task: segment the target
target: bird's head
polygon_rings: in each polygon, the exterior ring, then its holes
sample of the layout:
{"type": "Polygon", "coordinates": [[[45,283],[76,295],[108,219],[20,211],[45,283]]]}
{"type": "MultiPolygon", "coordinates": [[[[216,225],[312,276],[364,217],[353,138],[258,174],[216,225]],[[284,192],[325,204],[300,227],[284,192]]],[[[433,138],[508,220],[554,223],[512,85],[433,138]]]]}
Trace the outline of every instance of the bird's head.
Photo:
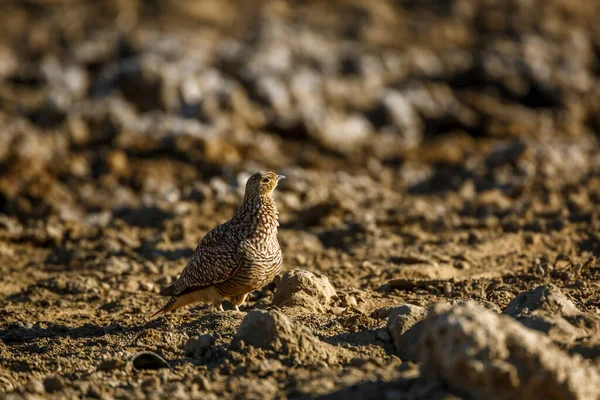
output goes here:
{"type": "Polygon", "coordinates": [[[276,173],[268,171],[261,171],[252,175],[248,180],[246,186],[246,195],[254,195],[265,196],[271,194],[276,187],[278,183],[281,179],[285,179],[285,176],[281,175],[277,175],[276,173]]]}

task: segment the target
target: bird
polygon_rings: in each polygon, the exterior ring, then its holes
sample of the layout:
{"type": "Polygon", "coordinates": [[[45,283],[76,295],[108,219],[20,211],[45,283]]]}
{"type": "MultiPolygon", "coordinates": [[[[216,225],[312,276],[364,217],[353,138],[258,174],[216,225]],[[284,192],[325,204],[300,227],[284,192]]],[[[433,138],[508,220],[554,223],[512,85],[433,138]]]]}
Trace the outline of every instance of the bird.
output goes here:
{"type": "Polygon", "coordinates": [[[151,318],[170,312],[187,305],[200,302],[213,304],[219,311],[223,311],[222,300],[229,300],[236,311],[243,305],[248,294],[269,284],[280,271],[283,260],[282,253],[277,237],[279,224],[278,219],[279,213],[273,197],[273,193],[278,184],[285,176],[269,171],[258,171],[247,180],[244,196],[241,204],[231,219],[208,232],[200,241],[178,279],[169,286],[160,290],[159,295],[170,298],[165,305],[151,316],[151,318]]]}

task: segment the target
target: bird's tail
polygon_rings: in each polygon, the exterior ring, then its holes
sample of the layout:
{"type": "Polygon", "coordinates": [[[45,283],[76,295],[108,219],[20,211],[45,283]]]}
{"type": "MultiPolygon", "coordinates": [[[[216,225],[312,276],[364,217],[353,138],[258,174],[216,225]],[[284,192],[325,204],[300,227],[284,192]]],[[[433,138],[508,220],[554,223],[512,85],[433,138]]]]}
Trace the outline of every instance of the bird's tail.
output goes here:
{"type": "Polygon", "coordinates": [[[174,310],[174,309],[179,308],[176,304],[178,302],[179,298],[175,297],[171,297],[167,303],[160,309],[157,311],[152,315],[151,315],[149,319],[153,319],[158,316],[174,310]]]}
{"type": "Polygon", "coordinates": [[[176,296],[171,297],[167,303],[150,317],[151,320],[157,316],[177,309],[186,305],[201,302],[220,304],[220,302],[223,298],[213,285],[208,287],[204,287],[195,291],[176,296]]]}

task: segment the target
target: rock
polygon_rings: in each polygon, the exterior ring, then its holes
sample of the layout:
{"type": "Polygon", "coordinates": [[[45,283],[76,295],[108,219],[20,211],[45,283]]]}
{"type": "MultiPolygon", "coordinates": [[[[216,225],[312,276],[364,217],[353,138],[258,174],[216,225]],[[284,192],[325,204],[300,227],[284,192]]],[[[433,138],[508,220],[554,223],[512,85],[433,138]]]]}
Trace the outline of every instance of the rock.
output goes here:
{"type": "Polygon", "coordinates": [[[214,337],[208,334],[203,335],[191,337],[184,345],[184,351],[187,357],[196,357],[200,356],[206,352],[214,343],[214,337]]]}
{"type": "Polygon", "coordinates": [[[232,341],[232,347],[240,349],[243,341],[245,347],[249,345],[302,359],[314,359],[321,360],[326,359],[330,360],[336,356],[334,347],[317,339],[307,327],[291,322],[282,312],[274,311],[252,310],[245,317],[232,341]]]}
{"type": "Polygon", "coordinates": [[[164,358],[157,354],[152,352],[140,352],[133,356],[132,359],[133,368],[137,370],[156,369],[166,368],[170,368],[169,364],[164,358]]]}
{"type": "Polygon", "coordinates": [[[474,303],[468,302],[452,306],[441,304],[433,306],[423,323],[423,332],[419,347],[419,359],[422,363],[422,374],[435,375],[451,387],[476,399],[510,399],[517,398],[540,399],[596,399],[600,382],[600,373],[578,355],[571,356],[554,345],[547,336],[526,328],[511,318],[500,315],[480,307],[474,303]]]}
{"type": "Polygon", "coordinates": [[[564,318],[557,315],[538,315],[540,314],[518,319],[525,327],[547,334],[554,342],[565,345],[570,348],[575,342],[589,336],[588,332],[584,329],[579,328],[570,323],[564,318]]]}
{"type": "Polygon", "coordinates": [[[513,299],[506,308],[505,313],[513,317],[527,327],[547,334],[555,342],[571,347],[576,341],[586,337],[592,336],[600,330],[600,317],[586,314],[578,310],[576,306],[554,285],[548,284],[536,288],[532,290],[523,292],[513,299]]]}
{"type": "Polygon", "coordinates": [[[64,384],[61,378],[56,376],[51,376],[53,377],[48,377],[44,379],[43,384],[45,391],[49,393],[53,393],[61,390],[64,386],[64,384]]]}
{"type": "Polygon", "coordinates": [[[323,312],[324,308],[328,307],[332,296],[336,295],[336,291],[325,276],[307,271],[303,270],[291,270],[275,280],[276,290],[272,303],[281,307],[301,307],[316,312],[323,312]]]}
{"type": "Polygon", "coordinates": [[[31,393],[39,394],[43,394],[46,390],[44,384],[41,380],[36,379],[31,381],[30,381],[28,385],[27,386],[27,391],[31,393]]]}
{"type": "Polygon", "coordinates": [[[417,343],[421,335],[423,325],[422,321],[425,317],[427,312],[425,308],[411,304],[407,304],[402,306],[394,308],[390,310],[388,319],[387,328],[393,342],[396,353],[400,358],[414,361],[417,357],[417,343]]]}
{"type": "Polygon", "coordinates": [[[530,291],[522,292],[511,301],[506,308],[505,313],[516,318],[528,316],[537,311],[547,312],[554,315],[567,316],[576,316],[582,314],[575,305],[561,292],[559,288],[552,284],[540,286],[530,291]]]}

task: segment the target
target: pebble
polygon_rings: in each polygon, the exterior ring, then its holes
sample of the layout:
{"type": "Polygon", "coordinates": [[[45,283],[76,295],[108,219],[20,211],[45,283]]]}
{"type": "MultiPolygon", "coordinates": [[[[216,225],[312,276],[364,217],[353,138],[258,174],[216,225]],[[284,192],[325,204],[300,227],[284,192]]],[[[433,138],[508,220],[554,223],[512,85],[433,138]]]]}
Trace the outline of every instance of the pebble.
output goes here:
{"type": "Polygon", "coordinates": [[[203,335],[190,337],[184,346],[184,351],[187,357],[196,357],[200,356],[206,352],[214,343],[214,337],[208,334],[203,335]]]}
{"type": "Polygon", "coordinates": [[[460,260],[461,261],[458,261],[454,264],[456,269],[462,270],[466,270],[470,269],[470,265],[468,262],[460,260]]]}
{"type": "Polygon", "coordinates": [[[331,311],[336,315],[342,314],[346,309],[346,308],[335,306],[333,307],[331,307],[331,311]]]}
{"type": "Polygon", "coordinates": [[[443,289],[444,295],[448,297],[452,295],[453,289],[452,284],[449,282],[445,282],[444,285],[443,289]]]}
{"type": "Polygon", "coordinates": [[[153,292],[155,287],[153,283],[149,282],[140,282],[139,285],[140,289],[144,291],[151,292],[153,292]]]}
{"type": "Polygon", "coordinates": [[[307,261],[305,256],[301,254],[297,254],[295,258],[297,263],[302,266],[306,264],[306,260],[307,261]]]}
{"type": "Polygon", "coordinates": [[[27,390],[31,393],[43,394],[46,390],[45,389],[44,383],[40,380],[35,379],[29,382],[27,386],[27,390]]]}
{"type": "Polygon", "coordinates": [[[355,297],[351,295],[346,298],[346,302],[345,303],[349,306],[357,307],[358,303],[355,297]]]}

